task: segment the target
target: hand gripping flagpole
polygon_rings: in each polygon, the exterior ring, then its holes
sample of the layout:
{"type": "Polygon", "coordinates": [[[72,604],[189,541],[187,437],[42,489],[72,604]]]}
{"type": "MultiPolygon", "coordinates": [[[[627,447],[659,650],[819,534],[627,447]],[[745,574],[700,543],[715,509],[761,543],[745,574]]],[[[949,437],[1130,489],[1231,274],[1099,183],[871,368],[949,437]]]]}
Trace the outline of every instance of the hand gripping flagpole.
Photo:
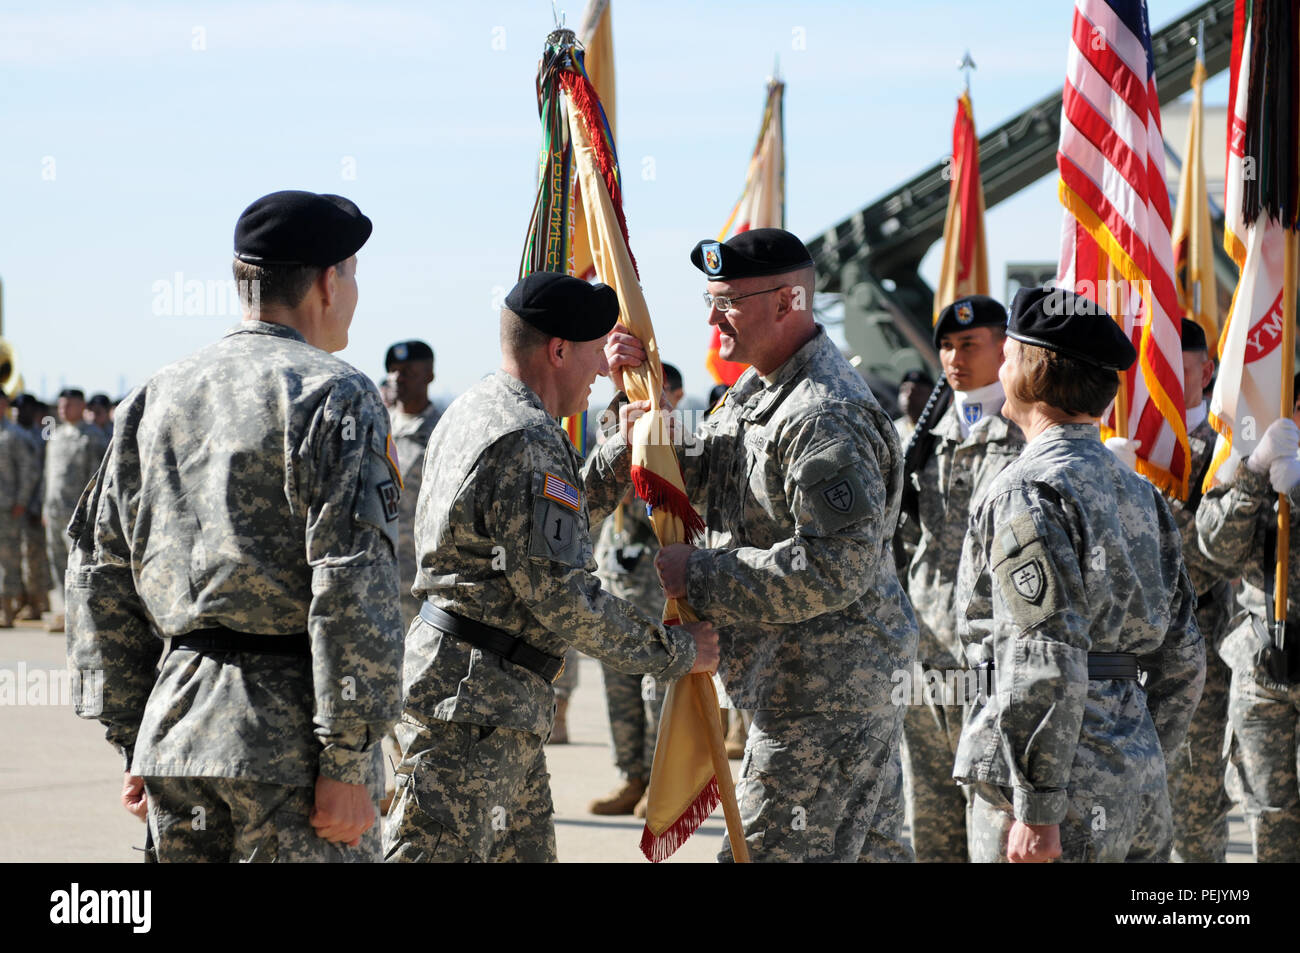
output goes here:
{"type": "MultiPolygon", "coordinates": [[[[705,527],[691,505],[660,400],[663,385],[662,366],[650,317],[628,242],[621,195],[621,177],[613,136],[595,90],[585,72],[582,51],[572,31],[558,28],[547,37],[537,81],[539,104],[551,156],[561,152],[571,157],[596,273],[600,280],[615,289],[620,305],[619,323],[644,343],[647,359],[641,366],[624,370],[625,391],[630,401],[648,400],[652,411],[635,421],[630,441],[632,482],[638,496],[651,506],[651,522],[661,545],[692,541],[705,527]]],[[[684,676],[669,692],[681,687],[691,691],[715,777],[693,799],[684,814],[657,843],[647,826],[646,837],[653,842],[652,859],[662,859],[696,829],[719,799],[722,803],[735,860],[749,860],[710,675],[701,673],[684,676]]],[[[564,224],[564,208],[546,210],[555,204],[543,173],[524,259],[545,260],[548,245],[555,256],[557,242],[554,227],[564,224]]],[[[670,625],[699,619],[684,600],[667,600],[663,619],[670,625]]],[[[563,182],[562,173],[553,180],[563,182]]]]}

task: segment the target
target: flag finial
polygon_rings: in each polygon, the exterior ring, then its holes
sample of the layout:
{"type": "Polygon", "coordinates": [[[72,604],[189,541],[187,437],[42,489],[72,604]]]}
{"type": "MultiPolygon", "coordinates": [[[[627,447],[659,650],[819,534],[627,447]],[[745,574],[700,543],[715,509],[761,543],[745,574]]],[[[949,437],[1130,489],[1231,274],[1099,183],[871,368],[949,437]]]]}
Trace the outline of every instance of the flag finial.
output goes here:
{"type": "Polygon", "coordinates": [[[1204,19],[1200,19],[1198,23],[1196,38],[1192,41],[1197,49],[1197,62],[1204,65],[1204,19]]]}
{"type": "Polygon", "coordinates": [[[970,72],[977,67],[970,54],[970,50],[966,50],[963,57],[957,65],[957,69],[964,71],[964,86],[965,92],[969,93],[970,87],[970,72]]]}
{"type": "Polygon", "coordinates": [[[557,7],[556,0],[552,0],[552,4],[555,30],[563,29],[565,16],[557,7]]]}

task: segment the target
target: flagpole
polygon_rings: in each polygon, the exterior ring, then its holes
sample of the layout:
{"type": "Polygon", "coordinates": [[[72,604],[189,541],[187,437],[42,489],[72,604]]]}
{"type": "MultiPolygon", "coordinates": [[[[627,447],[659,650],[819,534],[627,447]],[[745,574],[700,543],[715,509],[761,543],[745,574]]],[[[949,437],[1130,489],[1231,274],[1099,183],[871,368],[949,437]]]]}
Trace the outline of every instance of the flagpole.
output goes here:
{"type": "Polygon", "coordinates": [[[710,713],[710,708],[717,710],[709,675],[701,673],[685,677],[692,682],[692,691],[701,722],[705,725],[711,759],[719,789],[733,860],[738,863],[750,863],[750,857],[743,831],[743,823],[739,812],[730,765],[719,718],[710,713]]]}
{"type": "MultiPolygon", "coordinates": [[[[1115,433],[1119,438],[1128,438],[1129,416],[1127,377],[1127,371],[1117,371],[1118,387],[1114,403],[1115,433]]],[[[1119,291],[1116,279],[1116,270],[1113,262],[1107,256],[1107,311],[1120,327],[1122,331],[1126,330],[1124,317],[1119,300],[1119,291]]]]}
{"type": "MultiPolygon", "coordinates": [[[[1291,419],[1294,415],[1295,334],[1297,293],[1297,273],[1300,269],[1300,233],[1287,226],[1284,231],[1284,265],[1282,311],[1282,370],[1280,412],[1280,419],[1291,419]]],[[[1288,595],[1290,505],[1287,493],[1279,493],[1274,616],[1276,625],[1284,632],[1287,617],[1288,595]]]]}

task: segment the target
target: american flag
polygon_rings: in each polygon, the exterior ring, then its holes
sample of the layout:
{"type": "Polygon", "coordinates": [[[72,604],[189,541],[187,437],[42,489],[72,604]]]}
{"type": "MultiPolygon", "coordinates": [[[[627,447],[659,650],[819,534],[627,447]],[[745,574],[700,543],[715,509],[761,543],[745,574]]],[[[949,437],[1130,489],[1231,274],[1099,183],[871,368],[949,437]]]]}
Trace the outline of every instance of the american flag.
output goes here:
{"type": "Polygon", "coordinates": [[[1116,421],[1114,407],[1103,422],[1103,437],[1115,435],[1123,425],[1128,438],[1139,441],[1139,470],[1163,490],[1186,497],[1190,458],[1183,407],[1180,308],[1175,284],[1169,196],[1164,176],[1164,154],[1146,0],[1076,0],[1057,158],[1060,200],[1065,209],[1057,284],[1089,298],[1123,322],[1140,358],[1123,376],[1127,421],[1116,421]]]}

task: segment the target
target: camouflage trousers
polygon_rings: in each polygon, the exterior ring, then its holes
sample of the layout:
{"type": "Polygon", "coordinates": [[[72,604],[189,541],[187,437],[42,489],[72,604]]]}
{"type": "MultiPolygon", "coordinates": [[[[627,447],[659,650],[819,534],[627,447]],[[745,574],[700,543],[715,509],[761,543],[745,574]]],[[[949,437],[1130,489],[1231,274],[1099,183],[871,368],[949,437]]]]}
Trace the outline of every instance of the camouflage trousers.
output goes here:
{"type": "MultiPolygon", "coordinates": [[[[1097,796],[1068,793],[1067,814],[1059,826],[1062,854],[1054,863],[1163,863],[1168,861],[1172,842],[1172,822],[1167,790],[1157,792],[1116,796],[1097,796]]],[[[989,784],[972,785],[967,821],[971,862],[979,863],[1005,863],[1008,834],[1013,823],[1011,789],[989,784]]]]}
{"type": "Polygon", "coordinates": [[[1198,623],[1206,637],[1206,675],[1203,693],[1188,729],[1186,740],[1171,757],[1168,766],[1168,783],[1174,829],[1172,861],[1191,863],[1225,863],[1228,838],[1228,816],[1233,803],[1226,793],[1224,781],[1227,764],[1226,732],[1227,728],[1230,671],[1215,649],[1221,633],[1220,616],[1226,623],[1227,607],[1212,604],[1197,612],[1198,623]]]}
{"type": "Polygon", "coordinates": [[[386,819],[383,841],[384,859],[390,862],[555,862],[556,854],[552,800],[542,738],[526,731],[435,720],[426,727],[404,715],[396,729],[403,756],[397,770],[397,795],[386,819]]]}
{"type": "Polygon", "coordinates": [[[51,574],[47,556],[43,529],[39,522],[24,516],[22,528],[22,579],[27,603],[43,611],[49,608],[48,595],[50,588],[51,574]]]}
{"type": "Polygon", "coordinates": [[[952,777],[954,762],[963,722],[963,706],[929,702],[905,706],[902,766],[916,862],[964,863],[968,860],[966,822],[967,802],[965,790],[952,777]]]}
{"type": "Polygon", "coordinates": [[[1300,862],[1300,781],[1297,774],[1297,760],[1300,755],[1300,685],[1283,686],[1258,680],[1254,671],[1239,669],[1232,672],[1228,712],[1230,731],[1229,757],[1250,829],[1256,862],[1300,862]]]}
{"type": "Polygon", "coordinates": [[[912,848],[901,838],[905,819],[904,784],[901,745],[886,765],[875,816],[859,857],[859,863],[912,863],[916,858],[912,848]]]}
{"type": "Polygon", "coordinates": [[[562,672],[552,685],[556,700],[569,699],[578,686],[579,676],[579,663],[582,656],[576,648],[570,648],[565,651],[564,662],[564,668],[562,672]]]}
{"type": "Polygon", "coordinates": [[[625,778],[649,778],[653,759],[660,717],[667,685],[659,685],[653,676],[628,675],[602,665],[606,700],[616,766],[625,778]]]}
{"type": "Polygon", "coordinates": [[[380,819],[376,810],[376,823],[362,837],[358,847],[333,844],[318,836],[308,820],[314,804],[314,787],[271,784],[237,778],[211,777],[145,777],[145,788],[148,799],[148,822],[158,862],[377,862],[380,858],[380,819]]]}
{"type": "Polygon", "coordinates": [[[61,517],[47,513],[48,520],[45,530],[46,552],[50,571],[51,591],[56,592],[61,606],[63,602],[64,584],[69,552],[69,541],[65,534],[66,527],[71,518],[70,514],[61,517]]]}
{"type": "MultiPolygon", "coordinates": [[[[885,791],[894,789],[891,762],[897,762],[902,726],[902,709],[888,703],[862,712],[798,712],[757,710],[751,725],[736,792],[750,857],[753,862],[858,862],[874,829],[871,851],[878,856],[907,851],[906,847],[883,842],[894,822],[876,824],[877,808],[885,791]]],[[[728,862],[733,858],[726,838],[718,861],[728,862]]]]}
{"type": "Polygon", "coordinates": [[[22,559],[22,518],[14,519],[7,510],[0,513],[0,598],[20,598],[23,594],[22,559]]]}

